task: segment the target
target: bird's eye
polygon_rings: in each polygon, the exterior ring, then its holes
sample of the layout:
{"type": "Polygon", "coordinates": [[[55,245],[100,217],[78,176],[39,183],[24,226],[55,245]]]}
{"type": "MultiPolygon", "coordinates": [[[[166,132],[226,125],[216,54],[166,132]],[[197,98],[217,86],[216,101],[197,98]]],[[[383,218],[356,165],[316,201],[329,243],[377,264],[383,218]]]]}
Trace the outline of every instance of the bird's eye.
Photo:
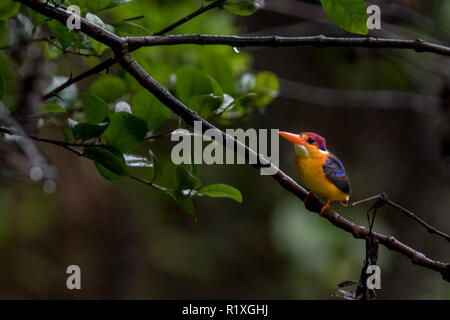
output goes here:
{"type": "Polygon", "coordinates": [[[315,141],[316,140],[312,138],[308,138],[307,141],[309,144],[313,144],[315,141]]]}

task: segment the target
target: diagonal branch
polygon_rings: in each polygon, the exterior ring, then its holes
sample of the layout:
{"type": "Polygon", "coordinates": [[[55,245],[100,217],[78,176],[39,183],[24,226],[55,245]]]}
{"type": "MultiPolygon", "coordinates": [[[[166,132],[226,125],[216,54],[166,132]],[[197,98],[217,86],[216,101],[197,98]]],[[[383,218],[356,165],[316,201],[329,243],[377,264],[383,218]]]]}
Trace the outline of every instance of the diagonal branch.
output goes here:
{"type": "Polygon", "coordinates": [[[44,95],[44,96],[40,99],[45,100],[57,95],[59,92],[73,84],[92,75],[93,75],[97,74],[106,69],[107,69],[113,65],[117,62],[116,58],[112,57],[102,62],[90,69],[75,77],[71,77],[65,82],[56,88],[44,95]]]}
{"type": "MultiPolygon", "coordinates": [[[[159,100],[184,120],[187,124],[191,125],[196,121],[200,121],[204,130],[210,129],[217,130],[223,137],[222,144],[228,147],[230,142],[241,147],[247,159],[251,156],[255,157],[259,163],[265,163],[265,158],[209,123],[174,97],[171,93],[152,78],[129,54],[127,48],[127,40],[136,39],[135,45],[142,44],[139,39],[145,39],[144,44],[150,39],[159,39],[160,44],[165,44],[162,40],[178,36],[131,38],[120,38],[82,19],[81,30],[95,39],[109,46],[114,52],[122,67],[159,100]]],[[[414,40],[381,39],[381,43],[375,38],[332,38],[321,36],[315,37],[302,37],[310,39],[298,41],[298,44],[324,46],[353,46],[404,48],[433,52],[450,55],[450,48],[422,41],[414,40]]],[[[396,251],[409,258],[415,264],[422,266],[440,273],[445,280],[450,282],[450,264],[429,258],[424,254],[404,244],[393,237],[374,232],[371,234],[382,244],[389,249],[396,251]]],[[[353,235],[357,239],[368,239],[370,231],[362,226],[355,224],[341,216],[331,209],[327,209],[322,215],[335,226],[353,235]]],[[[308,193],[291,178],[273,164],[268,165],[276,172],[272,177],[284,188],[303,201],[308,193]]],[[[17,0],[25,5],[47,16],[63,22],[67,19],[67,12],[52,5],[43,3],[38,0],[17,0]]],[[[225,36],[231,41],[227,43],[219,43],[225,38],[218,36],[208,36],[204,39],[200,36],[200,43],[207,38],[215,40],[208,44],[225,44],[241,46],[246,43],[241,37],[225,36]]],[[[280,36],[250,41],[254,45],[270,45],[275,46],[280,44],[280,36]]],[[[314,212],[319,213],[323,205],[316,197],[310,197],[308,208],[314,212]]],[[[196,39],[197,35],[193,35],[191,39],[196,39]]],[[[287,41],[293,44],[292,39],[287,41]]]]}

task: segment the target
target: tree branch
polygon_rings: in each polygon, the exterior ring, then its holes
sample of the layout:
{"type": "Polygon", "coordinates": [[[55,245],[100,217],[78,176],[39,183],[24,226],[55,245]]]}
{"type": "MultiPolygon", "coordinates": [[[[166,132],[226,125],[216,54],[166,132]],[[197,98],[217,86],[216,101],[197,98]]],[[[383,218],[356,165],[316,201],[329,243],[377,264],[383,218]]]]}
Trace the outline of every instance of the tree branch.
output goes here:
{"type": "Polygon", "coordinates": [[[96,146],[94,145],[90,145],[74,143],[43,138],[24,134],[24,133],[14,130],[14,131],[9,128],[4,127],[0,127],[0,133],[6,133],[6,134],[19,136],[23,138],[54,145],[57,146],[62,147],[70,151],[75,153],[80,156],[82,155],[82,152],[76,149],[72,148],[73,147],[77,147],[96,146]]]}
{"type": "MultiPolygon", "coordinates": [[[[142,86],[148,90],[164,104],[177,114],[189,125],[193,125],[194,121],[201,121],[203,130],[212,129],[217,130],[223,135],[223,146],[229,146],[230,138],[233,143],[241,145],[242,144],[197,115],[197,114],[182,104],[181,102],[171,95],[169,91],[160,85],[147,73],[142,68],[129,54],[119,57],[119,61],[124,69],[130,73],[142,86]]],[[[414,263],[428,268],[432,270],[440,272],[445,280],[450,281],[450,264],[434,260],[427,257],[422,253],[413,249],[397,240],[393,236],[389,236],[373,232],[378,241],[389,249],[399,252],[411,259],[414,263]]],[[[322,215],[337,227],[352,234],[354,238],[361,239],[366,239],[369,234],[369,230],[362,226],[357,225],[344,218],[331,209],[327,209],[322,215]]],[[[290,177],[274,165],[271,164],[272,169],[276,170],[276,174],[272,176],[281,186],[292,193],[303,201],[307,195],[307,191],[299,185],[290,177]]],[[[311,198],[310,196],[311,201],[307,201],[312,205],[308,208],[314,212],[319,213],[323,205],[317,197],[311,198]]],[[[251,154],[261,161],[262,156],[246,146],[242,146],[245,150],[245,155],[247,160],[251,154]]]]}
{"type": "Polygon", "coordinates": [[[204,6],[184,17],[174,23],[163,29],[153,34],[155,36],[166,34],[176,28],[182,24],[183,24],[203,13],[207,11],[220,6],[224,1],[225,0],[217,0],[206,6],[204,6]]]}
{"type": "Polygon", "coordinates": [[[441,237],[450,242],[450,235],[438,230],[427,223],[422,219],[409,210],[390,200],[386,194],[382,192],[382,194],[377,195],[352,203],[351,206],[356,206],[370,201],[377,200],[379,207],[385,204],[387,204],[396,209],[408,217],[411,218],[423,226],[428,232],[433,233],[441,237]]]}
{"type": "MultiPolygon", "coordinates": [[[[273,46],[297,44],[301,45],[334,46],[353,46],[404,48],[433,52],[450,55],[450,48],[426,42],[422,40],[405,40],[366,38],[332,38],[323,36],[286,38],[276,37],[262,37],[208,36],[204,37],[196,35],[190,36],[165,36],[137,38],[120,38],[82,19],[81,30],[95,39],[109,46],[115,53],[117,58],[124,69],[128,72],[144,87],[188,124],[193,125],[194,121],[201,121],[204,130],[214,129],[221,133],[223,146],[229,146],[230,141],[235,145],[241,146],[245,152],[246,159],[253,155],[258,159],[258,163],[264,162],[263,157],[257,153],[209,123],[174,97],[170,92],[158,83],[131,57],[126,49],[127,41],[135,39],[134,45],[145,45],[150,39],[153,46],[159,41],[158,45],[167,44],[167,39],[179,39],[184,39],[190,43],[197,38],[200,44],[205,43],[206,39],[213,39],[207,44],[227,44],[235,46],[251,45],[269,45],[273,46]],[[228,39],[228,43],[224,43],[224,39],[228,39]]],[[[450,282],[450,264],[429,258],[422,253],[404,244],[393,237],[379,233],[373,232],[374,237],[387,248],[398,252],[412,260],[413,263],[422,266],[440,273],[445,280],[450,282]]],[[[331,209],[327,209],[322,216],[330,221],[333,225],[352,234],[355,239],[367,239],[370,230],[362,226],[354,224],[331,209]]],[[[307,194],[306,190],[273,164],[269,166],[277,172],[272,177],[285,189],[303,201],[307,194]]],[[[37,0],[17,0],[25,5],[49,17],[65,22],[68,16],[67,12],[49,4],[42,3],[37,0]]],[[[310,197],[308,208],[318,214],[323,206],[317,197],[310,197]]]]}
{"type": "MultiPolygon", "coordinates": [[[[431,52],[440,54],[450,56],[450,47],[434,43],[420,39],[411,40],[369,37],[357,37],[353,38],[337,37],[327,37],[323,35],[300,37],[260,36],[231,36],[209,35],[173,35],[163,36],[163,34],[186,22],[202,13],[207,11],[201,9],[217,7],[220,1],[217,1],[209,5],[200,9],[178,21],[178,22],[150,36],[144,37],[132,37],[124,38],[128,44],[130,52],[144,46],[171,45],[191,44],[206,45],[229,45],[235,47],[262,46],[278,47],[297,46],[336,47],[350,47],[383,48],[412,49],[418,52],[431,52]],[[186,20],[188,16],[192,18],[186,20]]],[[[68,81],[44,96],[43,100],[49,98],[70,85],[90,76],[98,73],[114,65],[118,61],[114,58],[109,58],[91,69],[68,81]]]]}
{"type": "Polygon", "coordinates": [[[450,47],[434,43],[421,39],[410,40],[389,38],[365,37],[330,37],[322,35],[312,36],[293,37],[275,36],[246,36],[224,35],[194,34],[190,35],[176,35],[158,36],[130,37],[124,38],[130,49],[146,46],[169,45],[191,44],[206,45],[227,45],[235,47],[263,46],[274,47],[308,46],[321,47],[353,47],[376,48],[411,49],[420,52],[430,52],[450,56],[450,47]]]}
{"type": "Polygon", "coordinates": [[[106,69],[107,69],[116,63],[117,61],[115,57],[111,57],[83,73],[75,77],[71,77],[65,82],[56,88],[49,92],[43,96],[42,95],[42,100],[45,100],[57,95],[59,92],[73,84],[92,75],[93,75],[97,74],[106,69]]]}
{"type": "MultiPolygon", "coordinates": [[[[98,74],[102,71],[107,69],[114,65],[117,61],[116,57],[112,57],[100,63],[92,68],[73,78],[68,79],[67,81],[43,96],[41,100],[45,100],[49,98],[58,95],[56,94],[69,86],[86,78],[92,75],[98,74]]],[[[167,27],[153,34],[153,36],[162,35],[174,29],[180,25],[185,23],[201,14],[210,10],[214,8],[219,7],[223,0],[219,0],[212,3],[193,12],[167,27]]],[[[136,19],[144,16],[140,16],[131,19],[136,19]]],[[[36,41],[40,41],[42,39],[36,39],[36,41]]],[[[125,20],[130,22],[130,19],[125,20]]],[[[3,48],[1,46],[0,50],[3,48]]]]}

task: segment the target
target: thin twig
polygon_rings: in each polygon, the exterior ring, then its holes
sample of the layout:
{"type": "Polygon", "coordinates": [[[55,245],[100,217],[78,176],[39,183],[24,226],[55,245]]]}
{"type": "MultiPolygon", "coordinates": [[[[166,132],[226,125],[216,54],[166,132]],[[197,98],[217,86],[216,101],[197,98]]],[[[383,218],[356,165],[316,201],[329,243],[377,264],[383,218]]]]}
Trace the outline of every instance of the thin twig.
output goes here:
{"type": "Polygon", "coordinates": [[[80,156],[84,154],[80,151],[76,149],[72,148],[73,147],[79,147],[98,146],[102,146],[102,144],[92,144],[74,143],[63,141],[55,140],[28,135],[22,134],[20,132],[14,131],[8,128],[2,127],[0,127],[0,132],[9,134],[10,135],[16,135],[26,139],[30,139],[35,141],[54,145],[62,147],[70,151],[75,153],[80,156]]]}
{"type": "Polygon", "coordinates": [[[156,190],[164,192],[168,191],[168,189],[159,185],[156,184],[152,182],[138,177],[130,174],[126,175],[132,179],[156,189],[156,190]]]}
{"type": "Polygon", "coordinates": [[[174,131],[178,129],[179,128],[174,128],[176,129],[171,129],[163,132],[146,137],[147,140],[151,140],[155,139],[169,135],[174,131]]]}
{"type": "Polygon", "coordinates": [[[172,24],[153,34],[155,36],[166,34],[179,26],[189,21],[203,13],[212,9],[220,6],[224,1],[222,0],[217,0],[206,6],[203,6],[199,8],[199,9],[184,17],[172,24]]]}
{"type": "Polygon", "coordinates": [[[371,207],[387,204],[396,209],[408,217],[411,218],[423,226],[430,233],[436,234],[441,237],[450,242],[450,235],[447,234],[433,227],[427,223],[422,219],[409,210],[392,201],[388,198],[387,194],[383,193],[378,195],[377,195],[364,199],[358,201],[351,204],[350,206],[356,206],[370,201],[377,200],[377,202],[371,207]]]}
{"type": "Polygon", "coordinates": [[[127,18],[122,21],[128,22],[131,21],[133,21],[142,19],[146,16],[142,15],[139,15],[139,16],[127,18]]]}
{"type": "MultiPolygon", "coordinates": [[[[62,141],[53,140],[34,136],[19,135],[19,136],[24,137],[23,138],[54,145],[59,146],[65,149],[74,153],[79,156],[86,157],[82,151],[72,148],[73,147],[81,147],[98,146],[102,146],[98,144],[85,144],[73,143],[62,141]]],[[[167,188],[163,187],[152,182],[132,175],[128,173],[127,176],[135,180],[145,184],[159,191],[163,191],[163,192],[167,191],[167,188]]],[[[11,129],[0,127],[0,132],[6,133],[12,135],[18,135],[10,130],[11,129]]]]}
{"type": "Polygon", "coordinates": [[[66,54],[70,54],[88,57],[100,56],[96,53],[83,53],[79,51],[66,50],[56,42],[52,40],[48,39],[47,38],[47,42],[51,45],[55,47],[63,53],[66,54]]]}
{"type": "Polygon", "coordinates": [[[146,137],[146,140],[150,140],[155,139],[169,135],[175,131],[179,129],[185,129],[189,127],[190,126],[183,125],[166,131],[146,137]]]}

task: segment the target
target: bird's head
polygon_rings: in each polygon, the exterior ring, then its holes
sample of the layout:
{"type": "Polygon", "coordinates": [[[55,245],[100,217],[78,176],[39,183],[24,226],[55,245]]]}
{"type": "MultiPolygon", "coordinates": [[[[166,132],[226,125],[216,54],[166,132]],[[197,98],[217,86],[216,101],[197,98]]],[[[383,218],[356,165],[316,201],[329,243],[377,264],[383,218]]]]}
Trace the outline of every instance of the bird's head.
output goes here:
{"type": "Polygon", "coordinates": [[[282,137],[291,142],[294,143],[296,152],[297,155],[303,157],[322,157],[328,154],[326,146],[326,140],[321,136],[315,133],[309,132],[304,132],[297,134],[287,132],[279,131],[279,133],[282,137]]]}

